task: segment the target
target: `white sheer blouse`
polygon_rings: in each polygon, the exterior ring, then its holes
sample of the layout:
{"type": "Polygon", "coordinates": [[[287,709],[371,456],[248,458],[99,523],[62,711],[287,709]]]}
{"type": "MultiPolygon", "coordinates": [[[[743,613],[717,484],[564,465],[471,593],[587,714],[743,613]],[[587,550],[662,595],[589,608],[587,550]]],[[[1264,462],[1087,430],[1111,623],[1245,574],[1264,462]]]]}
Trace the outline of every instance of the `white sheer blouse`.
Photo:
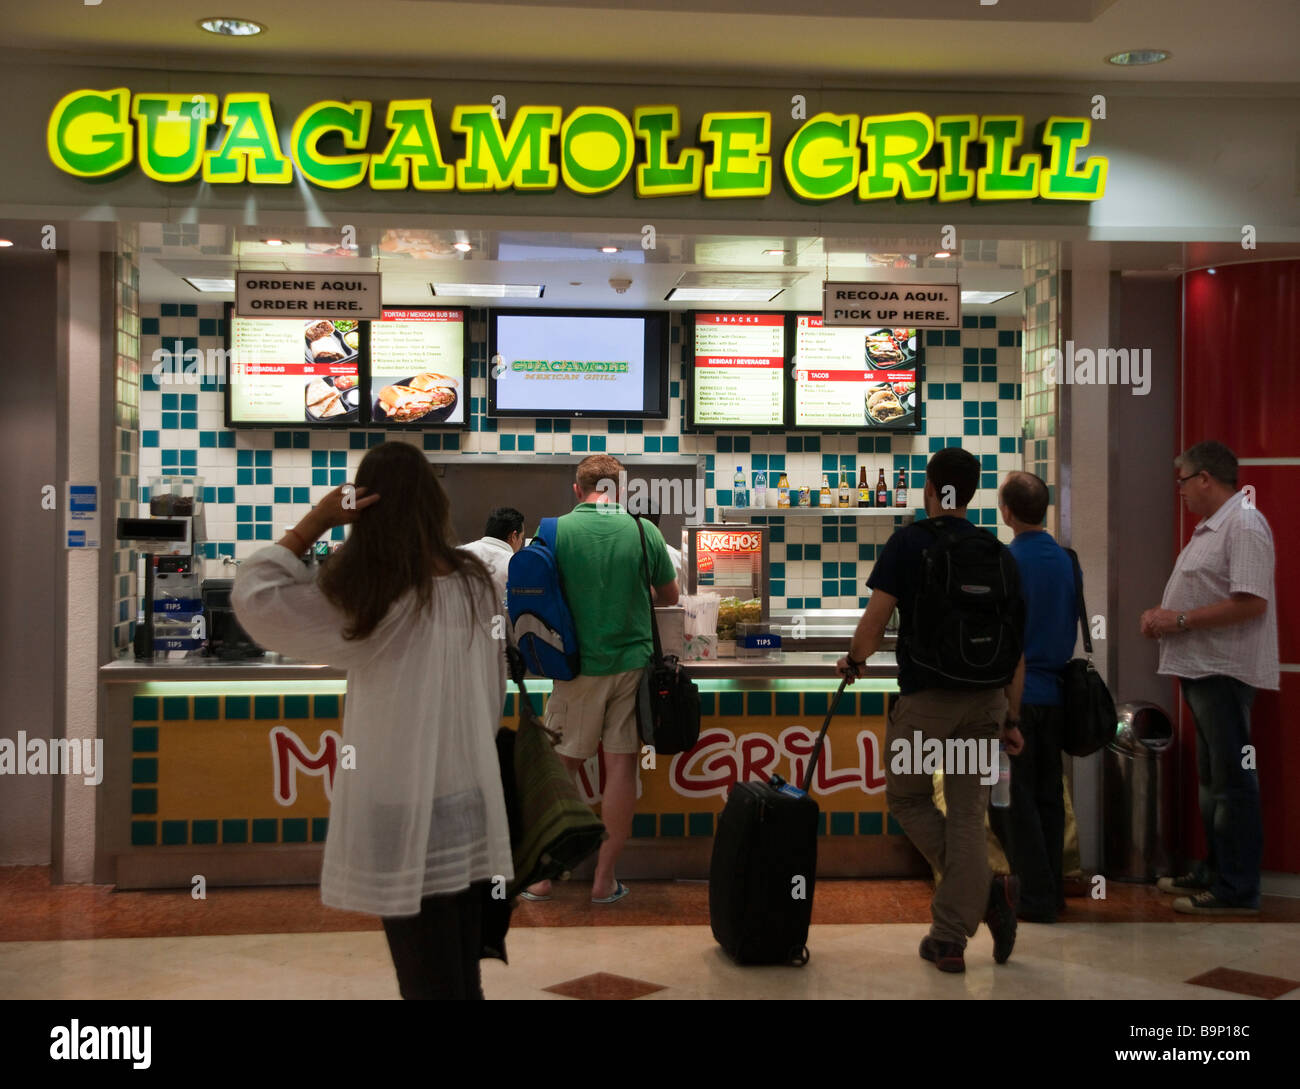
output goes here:
{"type": "Polygon", "coordinates": [[[342,743],[355,747],[355,769],[337,768],[321,879],[321,899],[328,906],[386,916],[417,915],[423,896],[460,892],[474,881],[513,877],[508,828],[495,742],[505,691],[504,646],[491,632],[496,608],[489,590],[457,574],[435,578],[431,609],[419,611],[412,593],[398,600],[367,639],[344,640],[345,617],[320,591],[312,574],[289,550],[277,545],[259,550],[240,566],[232,601],[241,624],[259,645],[298,659],[336,666],[348,671],[342,743]]]}

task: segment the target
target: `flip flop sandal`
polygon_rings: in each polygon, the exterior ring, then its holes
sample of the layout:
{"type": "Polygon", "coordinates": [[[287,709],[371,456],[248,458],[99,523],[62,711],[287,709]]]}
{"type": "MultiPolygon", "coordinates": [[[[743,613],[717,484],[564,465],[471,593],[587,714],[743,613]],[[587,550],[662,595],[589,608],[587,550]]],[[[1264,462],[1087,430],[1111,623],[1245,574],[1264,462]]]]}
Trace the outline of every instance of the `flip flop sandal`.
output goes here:
{"type": "Polygon", "coordinates": [[[616,880],[616,891],[608,897],[602,898],[592,898],[591,902],[594,904],[612,904],[629,895],[630,889],[620,881],[616,880]]]}
{"type": "Polygon", "coordinates": [[[522,899],[532,902],[545,902],[553,900],[551,895],[542,895],[534,894],[525,890],[521,890],[518,895],[522,899]]]}

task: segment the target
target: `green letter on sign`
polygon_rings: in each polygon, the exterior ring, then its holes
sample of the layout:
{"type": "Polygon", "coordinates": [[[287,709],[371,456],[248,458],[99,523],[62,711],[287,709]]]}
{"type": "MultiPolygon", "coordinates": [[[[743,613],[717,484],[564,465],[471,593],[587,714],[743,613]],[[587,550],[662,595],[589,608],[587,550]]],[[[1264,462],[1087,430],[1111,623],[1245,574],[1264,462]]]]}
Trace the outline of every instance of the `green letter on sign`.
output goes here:
{"type": "Polygon", "coordinates": [[[631,169],[633,138],[631,126],[623,114],[607,107],[585,106],[575,109],[565,120],[561,130],[561,166],[565,184],[574,191],[585,194],[594,194],[611,190],[621,183],[631,169]]]}
{"type": "Polygon", "coordinates": [[[682,195],[698,192],[701,186],[704,152],[698,148],[684,149],[677,163],[667,163],[667,142],[678,136],[680,129],[680,114],[677,106],[647,106],[635,108],[633,117],[636,133],[644,141],[646,162],[637,166],[636,177],[637,197],[648,197],[682,195]]]}
{"type": "Polygon", "coordinates": [[[338,102],[325,100],[307,107],[295,122],[290,141],[290,151],[299,172],[311,183],[328,189],[341,189],[355,187],[365,178],[369,156],[365,154],[325,157],[318,152],[317,143],[328,131],[342,132],[344,147],[351,149],[364,149],[369,131],[372,107],[369,101],[338,102]]]}
{"type": "Polygon", "coordinates": [[[770,149],[771,115],[765,112],[717,112],[704,114],[701,127],[701,138],[714,144],[712,160],[705,169],[704,194],[709,198],[768,196],[771,190],[771,162],[768,153],[770,149]]]}
{"type": "Polygon", "coordinates": [[[938,175],[934,170],[920,168],[918,164],[929,152],[934,142],[933,124],[928,115],[914,112],[863,117],[861,138],[868,148],[868,172],[861,176],[858,188],[861,199],[881,199],[901,195],[904,200],[927,199],[935,195],[938,175]]]}
{"type": "Polygon", "coordinates": [[[944,147],[945,164],[939,175],[938,198],[940,202],[950,202],[970,199],[975,193],[975,174],[966,166],[967,150],[978,129],[978,116],[972,115],[941,115],[935,119],[935,134],[944,147]]]}
{"type": "Polygon", "coordinates": [[[76,91],[64,96],[55,106],[47,126],[47,147],[52,162],[61,170],[80,177],[101,177],[114,173],[130,164],[132,157],[132,129],[127,117],[131,93],[126,87],[102,92],[87,90],[76,91]]]}
{"type": "Polygon", "coordinates": [[[386,125],[394,132],[382,155],[372,158],[370,165],[370,186],[377,190],[406,189],[414,167],[412,184],[416,190],[448,190],[453,188],[454,176],[442,158],[433,119],[431,99],[415,100],[393,100],[388,103],[386,125]]]}
{"type": "Polygon", "coordinates": [[[1069,118],[1053,116],[1046,123],[1042,141],[1051,151],[1049,167],[1042,176],[1041,195],[1045,199],[1095,201],[1104,195],[1108,171],[1108,159],[1100,156],[1088,158],[1081,170],[1075,167],[1075,148],[1089,144],[1090,121],[1082,118],[1069,118]]]}
{"type": "Polygon", "coordinates": [[[1020,169],[1012,171],[1010,163],[1013,150],[1022,141],[1024,121],[1021,116],[986,116],[981,121],[980,138],[987,148],[987,162],[977,175],[977,196],[982,200],[1028,200],[1038,196],[1038,179],[1041,157],[1036,154],[1023,154],[1020,169]]]}
{"type": "Polygon", "coordinates": [[[511,125],[508,137],[503,134],[499,120],[492,106],[457,106],[453,112],[452,129],[465,135],[466,149],[464,157],[456,163],[457,188],[464,191],[518,189],[555,189],[558,171],[550,159],[550,140],[559,130],[562,110],[558,107],[526,106],[520,109],[511,125]]]}
{"type": "Polygon", "coordinates": [[[219,151],[204,153],[203,180],[213,183],[237,183],[245,181],[262,184],[273,183],[282,184],[291,182],[293,175],[292,163],[281,150],[268,95],[264,93],[228,94],[223,105],[222,121],[227,127],[227,133],[219,151]]]}
{"type": "Polygon", "coordinates": [[[217,116],[217,99],[215,95],[157,94],[140,93],[135,96],[131,112],[139,130],[138,143],[140,164],[143,171],[151,179],[162,182],[185,182],[199,173],[208,129],[217,116]]]}
{"type": "Polygon", "coordinates": [[[804,200],[828,200],[851,192],[857,183],[860,152],[857,146],[858,115],[839,115],[831,113],[819,113],[804,123],[788,142],[784,154],[785,177],[791,189],[804,200]]]}

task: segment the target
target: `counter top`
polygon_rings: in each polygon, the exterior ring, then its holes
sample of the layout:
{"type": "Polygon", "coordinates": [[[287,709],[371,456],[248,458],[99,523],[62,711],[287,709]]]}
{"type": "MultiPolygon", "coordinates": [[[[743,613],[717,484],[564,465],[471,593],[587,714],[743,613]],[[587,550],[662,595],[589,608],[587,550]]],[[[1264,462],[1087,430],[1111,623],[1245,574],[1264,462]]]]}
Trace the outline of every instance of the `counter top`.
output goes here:
{"type": "MultiPolygon", "coordinates": [[[[345,679],[346,671],[334,667],[291,661],[272,654],[262,659],[230,661],[202,657],[142,662],[122,658],[100,668],[100,681],[113,684],[155,681],[200,681],[204,682],[237,681],[337,681],[345,679]]],[[[728,658],[684,663],[696,680],[723,679],[814,679],[829,681],[834,679],[834,666],[840,655],[833,652],[785,652],[774,658],[728,658]]],[[[879,651],[868,660],[864,675],[867,680],[894,679],[898,674],[893,650],[879,651]]]]}

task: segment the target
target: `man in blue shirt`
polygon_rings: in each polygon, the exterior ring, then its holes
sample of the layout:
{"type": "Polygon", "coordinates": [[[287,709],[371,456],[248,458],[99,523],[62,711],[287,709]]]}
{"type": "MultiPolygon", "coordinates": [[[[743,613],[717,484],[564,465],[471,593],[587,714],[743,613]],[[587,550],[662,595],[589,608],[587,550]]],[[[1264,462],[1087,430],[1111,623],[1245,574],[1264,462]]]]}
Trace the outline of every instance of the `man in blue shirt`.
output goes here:
{"type": "Polygon", "coordinates": [[[1020,919],[1051,924],[1064,907],[1062,861],[1065,822],[1061,757],[1063,734],[1062,673],[1075,648],[1077,616],[1074,568],[1071,558],[1042,527],[1049,501],[1047,484],[1033,474],[1013,471],[1004,482],[1000,495],[1001,516],[1016,535],[1009,548],[1017,562],[1026,609],[1025,636],[1025,672],[1020,725],[1024,743],[1021,753],[1011,755],[1011,807],[990,810],[991,823],[1002,844],[1013,872],[1020,878],[1020,919]]]}

